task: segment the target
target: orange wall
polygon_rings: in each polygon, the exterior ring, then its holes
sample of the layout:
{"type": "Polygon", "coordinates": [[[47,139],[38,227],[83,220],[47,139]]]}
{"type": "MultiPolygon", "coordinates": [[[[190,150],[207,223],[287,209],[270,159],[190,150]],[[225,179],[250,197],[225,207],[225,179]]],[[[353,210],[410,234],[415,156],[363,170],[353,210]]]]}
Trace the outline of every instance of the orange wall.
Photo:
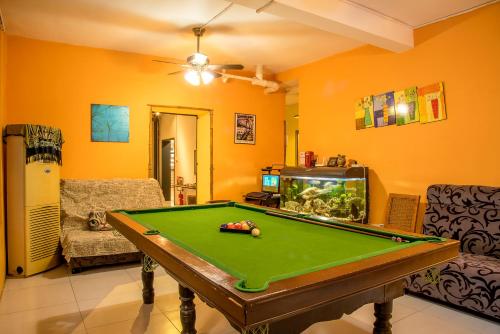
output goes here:
{"type": "Polygon", "coordinates": [[[214,109],[214,199],[231,199],[240,200],[243,193],[259,190],[260,168],[283,160],[283,136],[284,98],[282,94],[264,95],[262,88],[252,86],[245,82],[233,81],[225,85],[219,80],[206,87],[190,87],[181,76],[166,76],[178,67],[151,62],[154,57],[107,50],[82,47],[8,36],[7,107],[7,123],[33,123],[48,124],[61,128],[64,136],[62,177],[71,178],[148,177],[149,109],[146,104],[159,104],[209,108],[214,109]],[[91,103],[126,105],[130,107],[130,143],[94,143],[90,141],[90,107],[91,103]],[[233,138],[234,113],[251,113],[257,115],[257,145],[235,145],[233,138]]]}
{"type": "Polygon", "coordinates": [[[368,46],[318,61],[280,74],[278,78],[283,81],[298,79],[300,83],[299,107],[300,151],[312,150],[321,156],[331,156],[341,152],[371,168],[371,223],[382,223],[388,192],[418,194],[425,197],[426,188],[432,183],[475,184],[500,186],[500,147],[499,142],[500,120],[500,4],[496,4],[416,30],[415,35],[416,46],[412,50],[399,54],[368,46]],[[355,100],[363,96],[397,90],[416,85],[421,86],[439,81],[444,81],[448,119],[441,122],[355,130],[354,113],[355,100]]]}
{"type": "MultiPolygon", "coordinates": [[[[5,231],[4,208],[3,166],[3,145],[0,143],[0,297],[4,287],[6,271],[6,246],[5,231]]],[[[5,71],[6,65],[5,58],[6,49],[4,32],[0,31],[0,128],[2,128],[5,123],[5,71]]]]}

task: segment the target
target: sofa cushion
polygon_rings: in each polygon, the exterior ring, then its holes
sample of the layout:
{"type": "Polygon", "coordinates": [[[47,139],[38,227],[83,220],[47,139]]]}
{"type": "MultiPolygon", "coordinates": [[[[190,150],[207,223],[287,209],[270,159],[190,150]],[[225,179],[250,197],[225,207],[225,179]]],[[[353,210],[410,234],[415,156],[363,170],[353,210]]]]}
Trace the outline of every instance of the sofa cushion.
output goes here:
{"type": "Polygon", "coordinates": [[[492,187],[446,185],[433,185],[428,188],[426,213],[424,217],[423,232],[425,234],[461,240],[461,251],[474,254],[492,256],[500,259],[500,188],[492,187]]]}
{"type": "Polygon", "coordinates": [[[491,257],[466,253],[460,253],[459,257],[449,262],[427,270],[422,271],[407,278],[406,283],[407,287],[411,292],[423,294],[436,299],[466,308],[496,318],[500,320],[500,260],[491,257]]]}
{"type": "Polygon", "coordinates": [[[63,255],[68,262],[73,257],[85,257],[138,252],[138,249],[128,240],[116,231],[103,231],[97,232],[86,230],[71,229],[62,231],[61,240],[63,251],[63,255]]]}

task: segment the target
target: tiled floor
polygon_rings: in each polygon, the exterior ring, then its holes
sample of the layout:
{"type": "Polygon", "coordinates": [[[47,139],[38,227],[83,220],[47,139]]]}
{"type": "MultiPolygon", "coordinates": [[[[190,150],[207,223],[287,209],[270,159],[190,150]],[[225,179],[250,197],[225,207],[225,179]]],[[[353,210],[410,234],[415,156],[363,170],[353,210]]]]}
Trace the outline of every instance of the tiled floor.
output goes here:
{"type": "MultiPolygon", "coordinates": [[[[156,270],[155,284],[156,300],[154,305],[143,305],[141,299],[140,267],[136,265],[89,270],[77,275],[70,275],[64,265],[48,272],[25,279],[7,279],[6,286],[0,301],[0,333],[21,334],[67,333],[82,334],[109,333],[113,334],[130,333],[160,333],[164,334],[179,333],[180,324],[178,310],[177,283],[160,268],[156,270]]],[[[448,334],[495,334],[500,333],[500,325],[410,296],[404,296],[395,301],[393,317],[393,333],[398,334],[437,333],[448,334]]],[[[313,325],[304,333],[311,334],[335,333],[340,334],[366,334],[372,332],[373,314],[373,305],[366,305],[350,315],[345,315],[342,319],[313,325]]],[[[200,302],[197,306],[197,328],[200,333],[228,334],[236,333],[221,314],[200,302]]]]}

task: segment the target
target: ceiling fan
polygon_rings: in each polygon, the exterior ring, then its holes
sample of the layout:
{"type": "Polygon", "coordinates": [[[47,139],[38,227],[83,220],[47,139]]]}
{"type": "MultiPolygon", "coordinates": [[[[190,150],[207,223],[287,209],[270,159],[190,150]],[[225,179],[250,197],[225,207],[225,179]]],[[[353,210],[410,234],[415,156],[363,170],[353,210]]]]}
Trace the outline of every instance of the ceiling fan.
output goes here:
{"type": "Polygon", "coordinates": [[[169,73],[169,75],[179,74],[184,72],[184,78],[191,84],[197,86],[201,84],[208,84],[215,78],[221,77],[223,75],[217,72],[220,70],[241,70],[245,67],[240,64],[209,64],[208,56],[200,52],[200,39],[203,35],[206,29],[202,27],[195,27],[192,29],[197,41],[197,45],[196,52],[188,57],[186,63],[182,63],[160,60],[153,60],[159,62],[179,65],[185,69],[169,73]]]}

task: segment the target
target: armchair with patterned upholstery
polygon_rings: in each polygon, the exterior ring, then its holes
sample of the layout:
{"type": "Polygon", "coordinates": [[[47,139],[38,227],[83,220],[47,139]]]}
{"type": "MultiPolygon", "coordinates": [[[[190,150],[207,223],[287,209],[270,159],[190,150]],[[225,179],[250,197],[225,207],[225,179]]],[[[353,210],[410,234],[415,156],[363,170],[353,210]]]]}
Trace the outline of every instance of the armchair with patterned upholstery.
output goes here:
{"type": "Polygon", "coordinates": [[[94,212],[103,212],[108,210],[125,209],[144,209],[161,207],[165,205],[163,194],[157,180],[153,179],[109,179],[95,180],[63,179],[61,183],[61,243],[63,250],[63,254],[73,273],[79,272],[84,267],[129,262],[140,260],[140,254],[137,248],[129,241],[115,230],[103,230],[97,231],[89,229],[89,216],[94,212]]]}
{"type": "Polygon", "coordinates": [[[437,185],[431,185],[427,191],[427,205],[423,225],[423,234],[432,235],[461,240],[461,251],[458,258],[434,268],[420,272],[407,278],[407,292],[419,294],[492,319],[500,320],[500,188],[479,186],[437,185]]]}

